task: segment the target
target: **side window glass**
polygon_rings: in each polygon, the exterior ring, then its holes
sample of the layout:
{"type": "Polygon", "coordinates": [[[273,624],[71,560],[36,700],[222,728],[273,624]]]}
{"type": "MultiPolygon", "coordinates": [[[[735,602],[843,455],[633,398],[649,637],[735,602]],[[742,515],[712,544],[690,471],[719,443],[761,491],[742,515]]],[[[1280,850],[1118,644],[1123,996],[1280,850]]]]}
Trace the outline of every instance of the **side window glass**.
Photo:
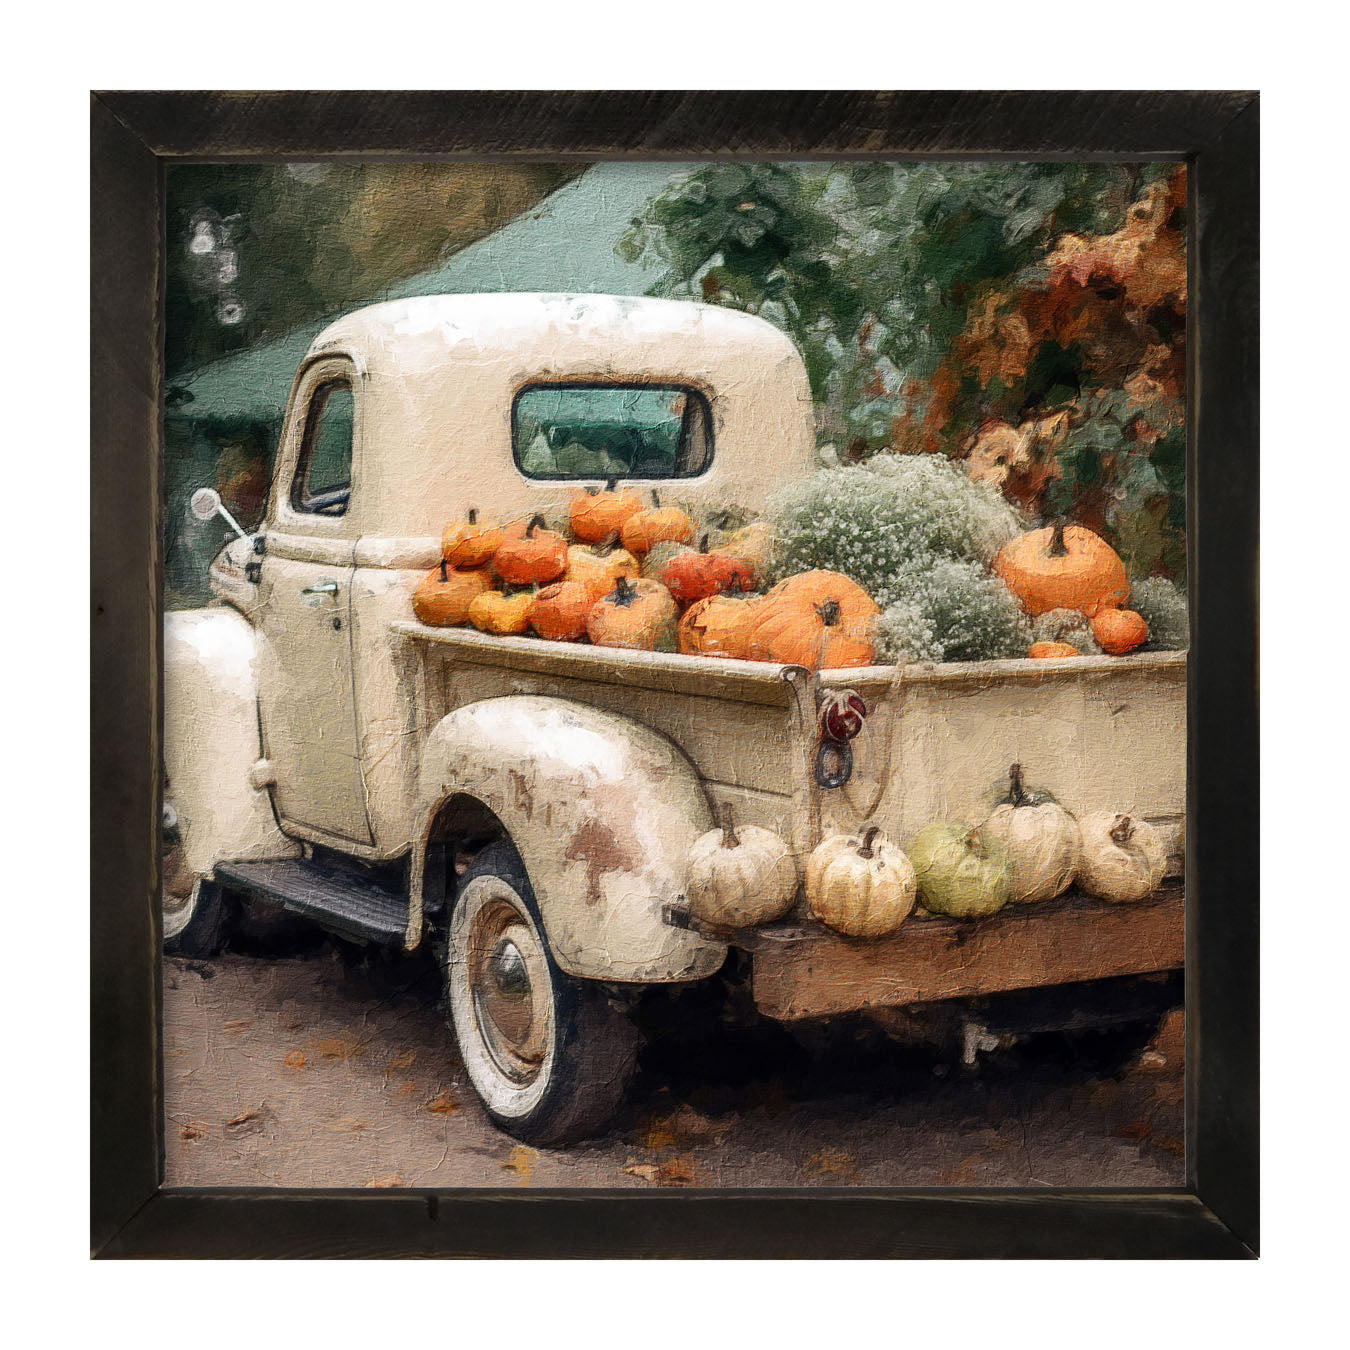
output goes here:
{"type": "Polygon", "coordinates": [[[349,502],[353,446],[354,400],[352,386],[344,378],[320,385],[311,396],[298,466],[292,489],[292,506],[296,511],[333,516],[345,515],[349,502]]]}

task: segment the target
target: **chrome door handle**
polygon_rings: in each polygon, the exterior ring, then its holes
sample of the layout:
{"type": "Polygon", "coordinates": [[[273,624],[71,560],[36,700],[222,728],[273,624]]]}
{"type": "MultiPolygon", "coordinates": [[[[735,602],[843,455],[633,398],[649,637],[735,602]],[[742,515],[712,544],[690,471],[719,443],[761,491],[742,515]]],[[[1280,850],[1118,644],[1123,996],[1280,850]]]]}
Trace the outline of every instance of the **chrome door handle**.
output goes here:
{"type": "Polygon", "coordinates": [[[336,582],[329,580],[302,589],[301,595],[325,595],[336,597],[340,589],[336,582]]]}

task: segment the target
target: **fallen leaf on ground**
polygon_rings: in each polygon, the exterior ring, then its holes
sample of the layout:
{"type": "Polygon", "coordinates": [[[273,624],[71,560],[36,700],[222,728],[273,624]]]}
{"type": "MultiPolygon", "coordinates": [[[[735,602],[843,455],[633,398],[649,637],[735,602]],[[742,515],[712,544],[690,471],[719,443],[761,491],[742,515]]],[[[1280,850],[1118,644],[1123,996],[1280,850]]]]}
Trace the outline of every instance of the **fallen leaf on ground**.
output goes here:
{"type": "Polygon", "coordinates": [[[660,1164],[631,1163],[621,1169],[624,1173],[636,1176],[655,1185],[664,1186],[695,1186],[701,1184],[699,1168],[693,1159],[678,1155],[660,1164]]]}
{"type": "Polygon", "coordinates": [[[391,1059],[388,1064],[388,1070],[393,1071],[405,1071],[413,1067],[416,1060],[417,1052],[414,1048],[391,1059]]]}
{"type": "Polygon", "coordinates": [[[395,1095],[399,1097],[406,1097],[412,1095],[416,1090],[416,1083],[411,1080],[405,1080],[396,1087],[395,1091],[395,1095]]]}
{"type": "Polygon", "coordinates": [[[180,1138],[185,1141],[192,1141],[204,1138],[209,1132],[207,1125],[196,1123],[190,1123],[183,1126],[180,1130],[180,1138]]]}
{"type": "Polygon", "coordinates": [[[348,1058],[351,1048],[345,1040],[334,1038],[327,1038],[318,1040],[316,1048],[322,1057],[343,1060],[348,1058]]]}
{"type": "Polygon", "coordinates": [[[240,1114],[225,1123],[224,1128],[230,1135],[238,1136],[260,1132],[264,1127],[264,1116],[262,1111],[249,1111],[240,1114]]]}
{"type": "Polygon", "coordinates": [[[955,1186],[961,1186],[973,1184],[976,1180],[977,1174],[975,1167],[969,1162],[964,1162],[953,1168],[945,1169],[938,1174],[938,1181],[940,1185],[955,1186]]]}
{"type": "Polygon", "coordinates": [[[1145,1140],[1153,1133],[1153,1127],[1150,1122],[1141,1119],[1128,1122],[1117,1127],[1113,1133],[1118,1137],[1135,1140],[1145,1140]]]}
{"type": "Polygon", "coordinates": [[[224,1030],[240,1030],[253,1026],[254,1018],[239,1018],[227,1021],[222,1024],[224,1030]]]}
{"type": "Polygon", "coordinates": [[[1178,1157],[1185,1157],[1185,1146],[1184,1139],[1179,1136],[1169,1135],[1156,1137],[1152,1142],[1153,1147],[1178,1157]]]}
{"type": "Polygon", "coordinates": [[[297,1050],[288,1053],[285,1057],[283,1062],[288,1067],[294,1069],[299,1069],[305,1067],[307,1063],[307,1056],[301,1051],[297,1050]]]}
{"type": "Polygon", "coordinates": [[[402,1187],[408,1183],[398,1174],[392,1174],[385,1177],[368,1181],[364,1184],[365,1188],[387,1188],[402,1187]]]}
{"type": "Polygon", "coordinates": [[[360,1132],[369,1128],[367,1120],[354,1117],[342,1117],[336,1123],[334,1129],[346,1132],[360,1132]]]}
{"type": "Polygon", "coordinates": [[[450,1115],[458,1111],[462,1105],[459,1100],[450,1090],[444,1090],[435,1097],[427,1102],[424,1109],[430,1112],[450,1115]]]}
{"type": "Polygon", "coordinates": [[[856,1156],[845,1151],[828,1147],[823,1147],[808,1156],[803,1164],[803,1171],[810,1175],[823,1175],[838,1176],[846,1185],[857,1181],[860,1170],[860,1163],[856,1156]]]}
{"type": "Polygon", "coordinates": [[[502,1165],[502,1170],[514,1172],[520,1179],[523,1184],[529,1184],[538,1156],[537,1152],[523,1145],[516,1145],[502,1165]]]}

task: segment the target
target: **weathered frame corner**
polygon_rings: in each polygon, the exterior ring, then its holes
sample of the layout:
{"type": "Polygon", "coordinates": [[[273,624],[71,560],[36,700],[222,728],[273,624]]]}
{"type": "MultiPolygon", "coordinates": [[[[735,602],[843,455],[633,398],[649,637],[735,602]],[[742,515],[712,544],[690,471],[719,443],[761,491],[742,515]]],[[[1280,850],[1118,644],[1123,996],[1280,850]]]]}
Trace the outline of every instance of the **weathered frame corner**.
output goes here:
{"type": "Polygon", "coordinates": [[[1259,102],[1254,92],[941,92],[354,93],[94,93],[91,97],[91,544],[108,565],[93,576],[91,604],[91,1250],[96,1257],[245,1256],[1251,1257],[1258,1250],[1258,749],[1257,674],[1259,102]],[[160,677],[163,169],[170,161],[342,157],[410,158],[896,158],[1186,159],[1191,168],[1189,547],[1192,561],[1187,920],[1187,1188],[1176,1191],[732,1191],[699,1193],[172,1190],[164,1188],[159,956],[157,938],[160,677]]]}

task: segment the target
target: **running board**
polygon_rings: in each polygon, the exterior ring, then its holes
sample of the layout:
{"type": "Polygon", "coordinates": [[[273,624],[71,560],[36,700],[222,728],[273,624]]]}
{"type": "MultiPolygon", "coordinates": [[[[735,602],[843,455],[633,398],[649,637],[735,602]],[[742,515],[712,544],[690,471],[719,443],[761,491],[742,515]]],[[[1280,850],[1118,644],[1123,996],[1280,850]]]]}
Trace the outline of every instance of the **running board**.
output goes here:
{"type": "Polygon", "coordinates": [[[225,886],[274,903],[350,937],[387,946],[401,946],[409,917],[407,895],[384,888],[357,872],[302,858],[288,861],[218,863],[214,870],[215,879],[225,886]]]}

